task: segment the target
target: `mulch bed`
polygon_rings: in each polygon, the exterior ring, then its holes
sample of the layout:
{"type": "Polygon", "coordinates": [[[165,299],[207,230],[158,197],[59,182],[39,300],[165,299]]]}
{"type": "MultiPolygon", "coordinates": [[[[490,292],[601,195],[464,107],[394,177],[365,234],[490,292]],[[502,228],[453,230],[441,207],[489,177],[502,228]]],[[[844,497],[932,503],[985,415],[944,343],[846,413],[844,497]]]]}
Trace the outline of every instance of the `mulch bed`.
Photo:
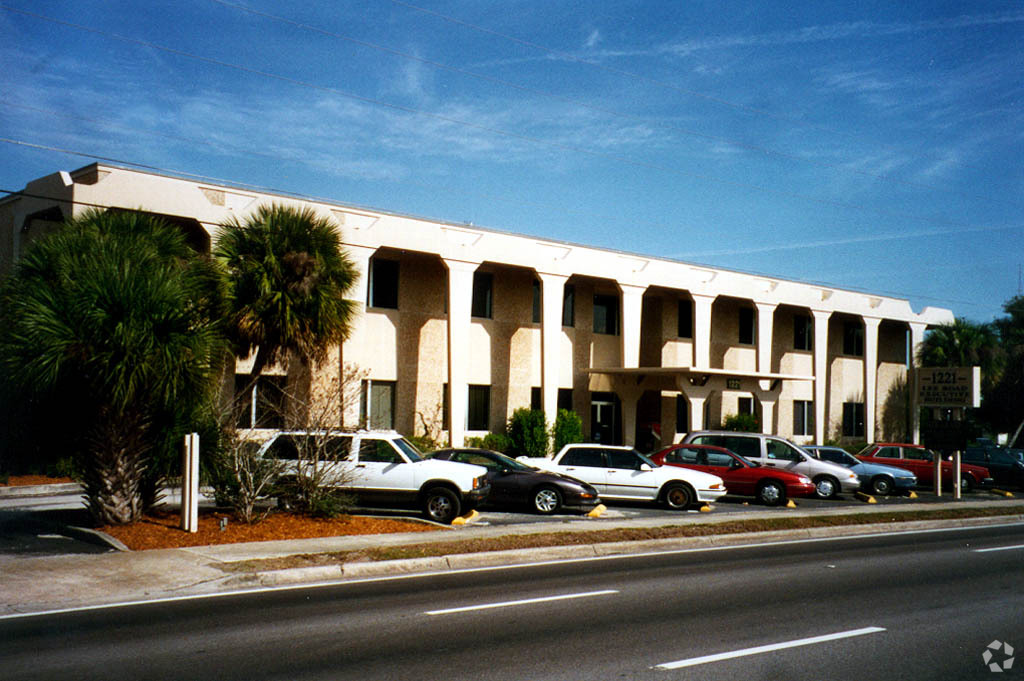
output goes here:
{"type": "Polygon", "coordinates": [[[75,482],[71,478],[65,477],[49,477],[41,475],[22,475],[18,476],[11,476],[6,484],[0,484],[0,487],[8,487],[68,483],[75,482]]]}
{"type": "Polygon", "coordinates": [[[200,509],[199,532],[188,533],[180,529],[180,512],[154,510],[141,521],[131,525],[96,528],[116,538],[133,550],[170,548],[263,541],[404,532],[427,532],[439,530],[436,526],[405,520],[342,515],[333,519],[313,518],[291,513],[273,512],[260,522],[250,525],[238,521],[229,513],[200,509]],[[221,529],[221,519],[228,519],[225,528],[221,529]]]}

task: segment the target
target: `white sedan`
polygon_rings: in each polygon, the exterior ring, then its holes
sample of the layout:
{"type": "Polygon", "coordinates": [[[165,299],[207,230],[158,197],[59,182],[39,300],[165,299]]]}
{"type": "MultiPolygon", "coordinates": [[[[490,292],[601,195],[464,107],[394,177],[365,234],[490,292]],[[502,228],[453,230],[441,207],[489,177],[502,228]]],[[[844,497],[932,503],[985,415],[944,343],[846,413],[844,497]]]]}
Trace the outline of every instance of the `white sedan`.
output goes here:
{"type": "Polygon", "coordinates": [[[597,489],[603,500],[655,501],[675,510],[683,510],[698,502],[711,502],[726,494],[727,490],[721,478],[712,474],[675,467],[658,465],[631,447],[579,443],[566,445],[551,458],[535,458],[521,457],[520,460],[530,465],[583,480],[597,489]]]}

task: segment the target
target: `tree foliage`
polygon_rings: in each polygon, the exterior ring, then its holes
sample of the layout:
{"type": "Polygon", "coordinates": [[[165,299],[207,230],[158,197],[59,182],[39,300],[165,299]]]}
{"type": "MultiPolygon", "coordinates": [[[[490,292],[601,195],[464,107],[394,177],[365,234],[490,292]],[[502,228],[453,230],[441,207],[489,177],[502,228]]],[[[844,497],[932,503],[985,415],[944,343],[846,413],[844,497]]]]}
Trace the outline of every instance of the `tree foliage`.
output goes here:
{"type": "Polygon", "coordinates": [[[545,415],[543,411],[530,409],[523,407],[515,410],[509,419],[506,433],[510,442],[509,455],[515,457],[523,456],[532,457],[545,457],[548,452],[548,433],[545,415]]]}
{"type": "MultiPolygon", "coordinates": [[[[32,244],[3,288],[0,312],[0,366],[12,389],[26,398],[34,412],[53,422],[72,414],[71,422],[82,428],[74,433],[90,509],[100,524],[135,522],[153,496],[155,480],[145,478],[148,471],[161,469],[154,461],[174,455],[173,441],[184,432],[183,426],[211,399],[224,346],[220,323],[224,313],[223,280],[213,261],[192,251],[181,231],[154,217],[136,212],[91,210],[68,222],[62,229],[32,244]]],[[[52,429],[35,431],[34,437],[48,439],[52,429]]]]}
{"type": "Polygon", "coordinates": [[[305,362],[322,360],[331,346],[338,344],[347,337],[355,310],[354,302],[343,297],[357,282],[358,272],[342,247],[340,230],[330,219],[320,216],[311,208],[272,205],[260,207],[245,220],[234,219],[222,225],[214,246],[214,255],[228,271],[230,311],[227,328],[237,354],[242,357],[255,353],[252,377],[258,377],[264,368],[293,355],[305,362]]]}
{"type": "Polygon", "coordinates": [[[551,434],[553,442],[553,451],[557,453],[564,445],[583,441],[583,432],[582,421],[579,415],[574,411],[563,409],[558,409],[555,421],[553,425],[551,434]]]}

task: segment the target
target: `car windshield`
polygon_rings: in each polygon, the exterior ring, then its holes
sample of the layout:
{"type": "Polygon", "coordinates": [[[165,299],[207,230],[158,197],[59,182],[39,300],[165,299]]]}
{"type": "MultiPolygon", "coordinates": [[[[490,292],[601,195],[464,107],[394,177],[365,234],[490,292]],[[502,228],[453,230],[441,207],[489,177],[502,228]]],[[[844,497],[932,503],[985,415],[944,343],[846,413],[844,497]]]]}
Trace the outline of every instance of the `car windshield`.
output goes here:
{"type": "Polygon", "coordinates": [[[656,463],[647,456],[634,449],[633,452],[636,456],[640,458],[642,462],[649,465],[653,468],[659,467],[659,464],[656,463]]]}
{"type": "Polygon", "coordinates": [[[490,455],[490,458],[494,459],[500,466],[508,470],[524,472],[529,471],[535,471],[539,469],[525,464],[503,454],[496,452],[490,455]]]}
{"type": "Polygon", "coordinates": [[[421,460],[424,458],[422,453],[410,442],[403,438],[396,438],[393,442],[405,455],[411,462],[416,462],[421,460]]]}

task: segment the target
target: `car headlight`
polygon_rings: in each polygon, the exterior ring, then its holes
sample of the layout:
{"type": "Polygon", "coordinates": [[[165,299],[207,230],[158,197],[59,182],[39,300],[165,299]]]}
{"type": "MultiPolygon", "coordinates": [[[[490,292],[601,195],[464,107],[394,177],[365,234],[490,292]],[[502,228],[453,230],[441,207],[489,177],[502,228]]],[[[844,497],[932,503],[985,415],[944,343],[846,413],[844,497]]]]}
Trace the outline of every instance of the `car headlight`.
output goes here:
{"type": "Polygon", "coordinates": [[[813,481],[808,477],[801,475],[798,480],[800,483],[805,484],[813,484],[813,481]]]}

